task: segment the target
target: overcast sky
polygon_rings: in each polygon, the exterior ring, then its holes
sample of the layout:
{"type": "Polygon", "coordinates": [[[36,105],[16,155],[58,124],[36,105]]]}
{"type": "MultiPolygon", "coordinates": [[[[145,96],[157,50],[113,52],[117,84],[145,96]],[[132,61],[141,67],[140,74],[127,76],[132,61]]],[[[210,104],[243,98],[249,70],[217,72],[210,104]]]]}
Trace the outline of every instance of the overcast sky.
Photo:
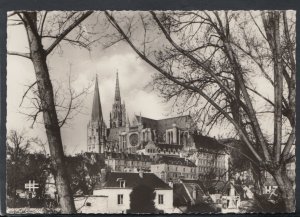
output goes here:
{"type": "MultiPolygon", "coordinates": [[[[112,47],[104,50],[100,46],[95,48],[90,55],[87,50],[65,46],[62,54],[55,53],[49,57],[48,64],[50,71],[50,75],[53,82],[54,86],[58,83],[66,84],[70,63],[72,66],[73,88],[78,91],[88,86],[92,83],[93,85],[88,95],[83,103],[82,113],[73,118],[69,124],[62,129],[62,135],[63,143],[66,148],[67,153],[79,152],[86,149],[86,127],[90,118],[94,85],[95,74],[98,74],[100,95],[105,121],[109,127],[109,113],[111,110],[114,97],[116,73],[118,69],[122,101],[125,101],[127,111],[131,119],[135,113],[140,113],[144,116],[156,119],[163,118],[170,114],[170,107],[162,102],[163,100],[153,91],[146,85],[151,81],[152,69],[137,57],[135,53],[124,43],[120,43],[112,47]]],[[[35,76],[32,64],[29,60],[16,56],[8,56],[7,63],[7,130],[16,129],[21,130],[25,129],[30,136],[38,136],[46,142],[46,137],[43,125],[38,123],[34,125],[33,129],[30,128],[32,121],[27,121],[27,116],[21,113],[28,113],[30,110],[19,106],[27,85],[32,84],[35,80],[35,76]]],[[[25,32],[23,26],[18,26],[8,29],[8,41],[7,39],[8,50],[19,51],[25,51],[28,46],[25,32]]],[[[26,106],[26,101],[23,105],[26,106]]]]}

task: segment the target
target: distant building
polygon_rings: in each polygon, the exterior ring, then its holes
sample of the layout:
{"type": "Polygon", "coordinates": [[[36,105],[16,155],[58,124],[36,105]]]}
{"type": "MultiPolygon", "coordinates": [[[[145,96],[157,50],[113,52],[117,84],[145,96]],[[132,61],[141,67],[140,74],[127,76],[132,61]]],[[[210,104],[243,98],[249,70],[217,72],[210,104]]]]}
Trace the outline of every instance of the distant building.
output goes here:
{"type": "Polygon", "coordinates": [[[103,175],[101,184],[98,185],[93,192],[93,197],[99,197],[102,203],[100,207],[96,200],[94,200],[94,204],[89,204],[89,206],[96,208],[98,205],[101,210],[97,210],[98,213],[126,213],[130,208],[130,193],[132,192],[133,188],[141,184],[148,186],[154,189],[156,194],[154,201],[156,208],[165,212],[166,213],[173,213],[173,189],[169,185],[165,183],[152,173],[145,173],[141,172],[137,173],[117,172],[111,172],[103,175]]]}
{"type": "Polygon", "coordinates": [[[227,154],[225,149],[223,145],[216,140],[216,139],[198,134],[193,134],[190,139],[190,143],[189,150],[185,153],[188,153],[187,158],[193,162],[194,162],[197,167],[196,172],[197,178],[203,179],[210,174],[217,176],[215,178],[225,181],[228,180],[229,159],[229,155],[227,154]]]}
{"type": "Polygon", "coordinates": [[[159,143],[161,144],[156,144],[152,141],[149,141],[145,146],[143,149],[137,150],[137,153],[140,154],[148,155],[152,158],[154,158],[158,155],[164,155],[175,156],[179,157],[181,155],[183,147],[182,145],[167,144],[159,143]]]}
{"type": "Polygon", "coordinates": [[[166,156],[160,156],[152,163],[151,168],[151,172],[153,173],[165,182],[167,183],[170,182],[179,182],[179,180],[183,178],[188,179],[196,179],[196,166],[194,163],[187,159],[178,157],[166,156]]]}
{"type": "Polygon", "coordinates": [[[150,171],[152,162],[153,161],[150,157],[146,155],[142,155],[126,153],[106,152],[105,153],[105,164],[113,171],[125,172],[150,171]]]}

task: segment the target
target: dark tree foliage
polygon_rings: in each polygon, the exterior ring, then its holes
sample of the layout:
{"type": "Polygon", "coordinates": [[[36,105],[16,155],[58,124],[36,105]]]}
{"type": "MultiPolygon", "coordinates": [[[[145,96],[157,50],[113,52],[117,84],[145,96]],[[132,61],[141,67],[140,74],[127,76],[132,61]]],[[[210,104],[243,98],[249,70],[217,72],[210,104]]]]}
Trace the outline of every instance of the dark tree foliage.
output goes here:
{"type": "Polygon", "coordinates": [[[105,163],[101,155],[94,155],[93,157],[84,155],[85,154],[78,154],[80,155],[66,157],[66,162],[71,183],[71,187],[73,194],[80,194],[87,195],[92,194],[93,189],[96,184],[98,183],[100,175],[101,169],[105,167],[105,163]]]}
{"type": "Polygon", "coordinates": [[[128,213],[157,213],[158,211],[156,210],[154,202],[155,196],[156,195],[153,188],[150,187],[145,185],[139,185],[135,187],[134,187],[130,195],[130,211],[129,209],[128,213]]]}
{"type": "Polygon", "coordinates": [[[222,211],[211,204],[206,202],[199,202],[201,203],[196,203],[198,204],[188,206],[187,211],[186,209],[186,213],[191,213],[189,214],[193,213],[197,214],[198,213],[216,213],[222,211]]]}
{"type": "Polygon", "coordinates": [[[47,176],[50,164],[50,159],[45,156],[45,155],[37,153],[25,153],[21,155],[18,161],[14,161],[10,159],[7,160],[7,193],[8,199],[11,199],[11,203],[8,204],[11,206],[19,206],[16,202],[17,197],[16,196],[16,190],[19,189],[24,190],[25,183],[28,183],[29,180],[33,180],[37,183],[39,188],[36,191],[36,199],[43,201],[45,198],[45,188],[47,176]]]}
{"type": "Polygon", "coordinates": [[[267,213],[274,213],[281,212],[285,209],[285,205],[281,197],[276,196],[274,197],[272,203],[268,198],[268,196],[255,194],[254,197],[253,205],[251,206],[251,210],[248,210],[248,212],[267,213]]]}

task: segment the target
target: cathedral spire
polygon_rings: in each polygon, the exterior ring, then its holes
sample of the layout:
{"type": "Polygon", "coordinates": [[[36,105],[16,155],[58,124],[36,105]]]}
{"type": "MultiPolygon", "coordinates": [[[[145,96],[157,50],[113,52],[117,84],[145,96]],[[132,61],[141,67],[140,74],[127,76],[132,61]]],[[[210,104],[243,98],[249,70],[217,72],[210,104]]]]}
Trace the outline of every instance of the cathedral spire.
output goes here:
{"type": "Polygon", "coordinates": [[[100,99],[98,83],[98,78],[96,74],[96,76],[95,85],[93,101],[92,111],[91,120],[94,121],[102,121],[103,118],[102,114],[101,103],[100,99]]]}
{"type": "Polygon", "coordinates": [[[117,70],[116,76],[116,80],[115,95],[115,101],[120,101],[121,102],[120,90],[119,85],[118,71],[117,70]]]}

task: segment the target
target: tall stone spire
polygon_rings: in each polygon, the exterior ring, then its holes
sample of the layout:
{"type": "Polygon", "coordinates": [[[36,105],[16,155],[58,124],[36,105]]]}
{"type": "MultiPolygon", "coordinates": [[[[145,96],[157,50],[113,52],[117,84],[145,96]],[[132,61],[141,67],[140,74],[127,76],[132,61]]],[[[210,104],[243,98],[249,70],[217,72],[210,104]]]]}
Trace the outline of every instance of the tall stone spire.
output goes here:
{"type": "Polygon", "coordinates": [[[98,83],[98,78],[96,74],[95,86],[94,91],[94,95],[92,109],[91,119],[87,126],[87,151],[89,152],[98,153],[102,153],[105,151],[106,145],[106,136],[107,130],[103,117],[100,98],[98,83]]]}
{"type": "Polygon", "coordinates": [[[125,103],[122,104],[121,99],[119,82],[118,71],[116,74],[116,80],[115,95],[115,99],[112,107],[111,118],[111,128],[124,127],[126,124],[126,114],[125,103]]]}
{"type": "Polygon", "coordinates": [[[96,74],[95,86],[94,91],[93,103],[92,110],[91,121],[101,121],[103,120],[101,104],[99,92],[98,82],[98,78],[96,74]]]}
{"type": "Polygon", "coordinates": [[[116,80],[115,95],[115,101],[120,101],[121,103],[120,89],[119,84],[118,71],[116,74],[116,80]]]}

